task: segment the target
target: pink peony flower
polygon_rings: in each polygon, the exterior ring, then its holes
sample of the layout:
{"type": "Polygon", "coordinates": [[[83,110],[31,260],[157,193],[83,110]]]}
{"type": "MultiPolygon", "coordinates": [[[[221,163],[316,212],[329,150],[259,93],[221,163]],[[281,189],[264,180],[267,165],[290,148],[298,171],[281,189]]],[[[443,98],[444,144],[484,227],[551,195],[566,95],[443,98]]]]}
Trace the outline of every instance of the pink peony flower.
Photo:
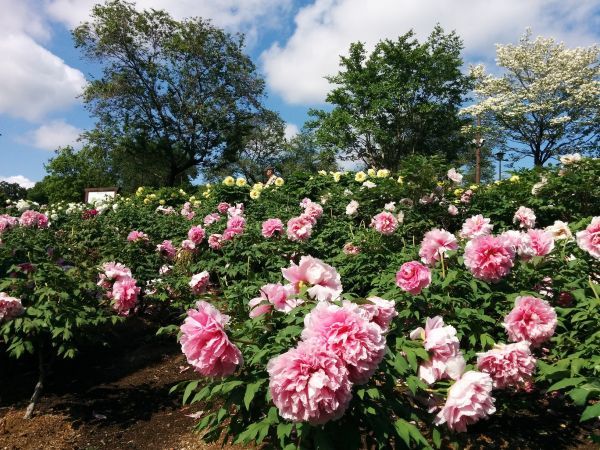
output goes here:
{"type": "Polygon", "coordinates": [[[196,244],[200,244],[204,239],[206,234],[204,229],[200,226],[192,226],[188,232],[188,239],[195,243],[196,244]]]}
{"type": "Polygon", "coordinates": [[[119,315],[127,316],[129,314],[130,310],[134,308],[137,302],[137,299],[140,292],[140,288],[136,286],[136,280],[129,277],[125,277],[117,280],[114,284],[112,290],[113,308],[117,311],[119,315]]]}
{"type": "Polygon", "coordinates": [[[270,218],[262,223],[262,229],[261,233],[264,238],[269,238],[273,237],[276,233],[280,236],[283,232],[283,224],[281,220],[277,218],[270,218]]]}
{"type": "Polygon", "coordinates": [[[133,231],[132,231],[128,234],[127,239],[130,242],[147,242],[149,239],[148,235],[143,232],[135,230],[133,231]]]}
{"type": "Polygon", "coordinates": [[[447,231],[445,230],[436,228],[431,230],[426,233],[422,242],[419,254],[423,263],[430,265],[432,265],[440,259],[441,255],[445,255],[448,250],[455,250],[459,247],[455,236],[447,231]]]}
{"type": "Polygon", "coordinates": [[[482,236],[491,234],[493,227],[490,223],[490,218],[485,218],[481,215],[475,215],[470,218],[466,219],[462,227],[460,234],[461,238],[471,239],[482,236]]]}
{"type": "Polygon", "coordinates": [[[269,361],[267,368],[269,375],[269,387],[272,399],[282,418],[298,422],[306,421],[314,425],[324,424],[329,421],[339,419],[345,412],[350,402],[352,396],[351,391],[352,385],[348,377],[348,371],[343,361],[338,358],[335,354],[312,342],[301,342],[297,347],[269,361]]]}
{"type": "Polygon", "coordinates": [[[471,189],[468,189],[461,195],[460,202],[463,203],[467,204],[470,203],[473,192],[471,189]]]}
{"type": "Polygon", "coordinates": [[[380,233],[386,235],[390,235],[394,233],[398,226],[398,221],[394,215],[389,212],[385,211],[376,215],[372,218],[370,226],[380,233]]]}
{"type": "Polygon", "coordinates": [[[468,242],[465,247],[464,262],[467,267],[476,278],[491,282],[497,282],[510,273],[513,263],[514,253],[511,248],[505,245],[501,239],[493,236],[481,236],[468,242]]]}
{"type": "Polygon", "coordinates": [[[301,300],[294,297],[295,292],[292,285],[283,285],[279,283],[274,284],[268,284],[262,287],[260,291],[260,297],[252,299],[249,303],[251,310],[250,317],[256,317],[270,311],[272,307],[279,311],[288,313],[304,302],[301,300]],[[270,307],[268,308],[264,307],[266,303],[270,307]]]}
{"type": "Polygon", "coordinates": [[[533,347],[537,347],[542,343],[550,339],[554,333],[557,325],[557,316],[555,310],[545,300],[530,296],[516,297],[515,306],[509,314],[505,317],[503,325],[507,332],[510,340],[514,342],[523,341],[529,341],[533,347]]]}
{"type": "Polygon", "coordinates": [[[442,317],[437,316],[433,318],[427,318],[425,329],[420,327],[414,330],[410,334],[410,338],[414,340],[419,339],[423,339],[424,348],[429,352],[430,360],[422,363],[419,368],[419,377],[429,384],[444,378],[458,379],[463,372],[466,364],[463,356],[460,350],[460,343],[457,337],[455,328],[451,326],[445,326],[442,317]]]}
{"type": "Polygon", "coordinates": [[[198,301],[195,309],[188,310],[186,318],[181,327],[181,346],[189,364],[193,366],[195,370],[204,376],[215,377],[222,377],[230,375],[234,372],[237,366],[243,363],[242,355],[238,348],[230,341],[224,329],[230,320],[229,316],[222,314],[210,304],[204,301],[198,301]]]}
{"type": "Polygon", "coordinates": [[[333,353],[345,363],[349,371],[349,378],[351,382],[358,384],[365,384],[375,371],[385,355],[385,338],[380,327],[368,321],[368,314],[361,310],[358,305],[345,301],[342,306],[321,302],[305,317],[304,322],[305,327],[301,336],[304,341],[309,341],[333,353]]]}
{"type": "Polygon", "coordinates": [[[448,178],[454,182],[455,183],[459,184],[461,183],[463,179],[463,175],[458,172],[457,172],[455,168],[451,168],[447,173],[448,178]]]}
{"type": "Polygon", "coordinates": [[[531,246],[531,240],[528,234],[523,232],[512,230],[508,230],[498,236],[503,245],[515,254],[519,255],[523,260],[528,260],[536,254],[531,246]]]}
{"type": "Polygon", "coordinates": [[[20,299],[10,296],[4,292],[0,292],[0,323],[8,321],[23,314],[25,310],[22,304],[20,299]]]}
{"type": "Polygon", "coordinates": [[[231,216],[227,222],[227,227],[224,233],[224,237],[226,237],[226,240],[230,240],[234,236],[239,235],[243,233],[246,225],[246,221],[245,218],[239,215],[231,216]]]}
{"type": "Polygon", "coordinates": [[[102,265],[102,269],[106,278],[110,281],[117,281],[123,278],[131,278],[132,274],[131,270],[123,264],[114,262],[107,262],[102,265]]]}
{"type": "Polygon", "coordinates": [[[382,298],[373,296],[366,299],[368,302],[359,306],[366,312],[370,322],[374,323],[379,326],[384,333],[387,332],[392,321],[398,314],[395,308],[395,302],[386,300],[382,298]]]}
{"type": "Polygon", "coordinates": [[[242,203],[238,203],[234,206],[230,206],[227,211],[228,217],[243,216],[244,210],[244,204],[242,203]]]}
{"type": "Polygon", "coordinates": [[[549,254],[553,250],[554,246],[554,239],[552,234],[542,229],[530,229],[527,233],[531,243],[530,245],[533,252],[535,256],[544,256],[549,254]]]}
{"type": "Polygon", "coordinates": [[[307,292],[311,297],[320,301],[331,301],[337,299],[342,292],[341,278],[338,272],[331,266],[325,263],[321,260],[310,256],[302,256],[298,265],[292,262],[290,267],[282,270],[283,277],[292,284],[296,293],[299,293],[302,286],[310,285],[307,292]]]}
{"type": "Polygon", "coordinates": [[[225,202],[222,202],[218,204],[217,208],[218,212],[222,214],[226,214],[231,206],[230,204],[225,202]]]}
{"type": "Polygon", "coordinates": [[[413,295],[418,295],[424,288],[428,287],[431,282],[431,273],[429,268],[416,261],[413,261],[404,263],[396,274],[396,284],[403,290],[413,295]]]}
{"type": "Polygon", "coordinates": [[[518,223],[521,228],[533,228],[535,225],[536,218],[535,214],[533,210],[524,206],[520,206],[516,212],[513,218],[513,223],[517,224],[518,223]]]}
{"type": "Polygon", "coordinates": [[[1,214],[0,217],[0,235],[4,232],[10,229],[15,227],[18,223],[18,219],[9,215],[5,214],[1,214]]]}
{"type": "Polygon", "coordinates": [[[437,415],[434,422],[437,426],[446,423],[449,429],[461,432],[465,432],[468,425],[475,423],[495,412],[494,399],[491,395],[493,387],[493,382],[490,376],[486,373],[472,371],[468,371],[450,387],[445,405],[437,415]]]}
{"type": "Polygon", "coordinates": [[[576,237],[578,246],[585,251],[586,251],[595,258],[600,259],[600,216],[595,216],[585,230],[580,231],[576,233],[576,237]]]}
{"type": "Polygon", "coordinates": [[[459,212],[458,208],[454,205],[450,204],[448,208],[448,212],[451,216],[455,216],[459,214],[459,212]]]}
{"type": "Polygon", "coordinates": [[[311,220],[313,224],[321,217],[323,213],[323,209],[321,205],[306,198],[300,205],[304,208],[304,212],[302,215],[307,217],[311,220]]]}
{"type": "Polygon", "coordinates": [[[186,218],[187,220],[191,220],[195,217],[195,213],[192,209],[192,206],[190,202],[186,202],[180,212],[180,214],[186,218]]]}
{"type": "Polygon", "coordinates": [[[221,216],[217,213],[213,213],[206,215],[203,220],[204,226],[208,227],[214,223],[215,223],[221,219],[221,216]]]}
{"type": "Polygon", "coordinates": [[[172,241],[168,240],[164,240],[162,243],[157,245],[156,249],[158,253],[162,255],[169,260],[175,259],[176,255],[176,250],[172,243],[172,241]]]}
{"type": "Polygon", "coordinates": [[[184,240],[183,240],[181,244],[181,249],[185,251],[194,252],[195,252],[196,248],[196,246],[194,242],[188,239],[184,240]]]}
{"type": "Polygon", "coordinates": [[[221,234],[215,233],[216,234],[211,234],[208,239],[208,244],[210,248],[214,250],[218,250],[222,248],[223,244],[223,237],[221,234]]]}
{"type": "Polygon", "coordinates": [[[359,254],[360,252],[360,247],[353,245],[355,244],[350,243],[346,243],[343,248],[343,253],[350,256],[354,256],[359,254]]]}
{"type": "Polygon", "coordinates": [[[310,238],[312,233],[312,229],[313,223],[309,216],[302,216],[290,218],[287,224],[287,235],[289,240],[296,241],[304,241],[310,238]]]}
{"type": "Polygon", "coordinates": [[[531,382],[532,375],[535,369],[536,361],[531,353],[528,341],[522,341],[512,344],[496,344],[494,348],[484,353],[477,353],[477,368],[482,372],[488,373],[492,379],[494,384],[494,388],[502,389],[510,386],[518,388],[525,386],[527,382],[531,382]]]}
{"type": "Polygon", "coordinates": [[[48,228],[48,218],[43,214],[33,210],[25,210],[19,219],[19,225],[26,228],[48,228]]]}
{"type": "Polygon", "coordinates": [[[207,271],[203,271],[203,272],[193,275],[189,283],[193,293],[196,294],[201,294],[205,292],[207,287],[209,283],[209,274],[207,271]]]}

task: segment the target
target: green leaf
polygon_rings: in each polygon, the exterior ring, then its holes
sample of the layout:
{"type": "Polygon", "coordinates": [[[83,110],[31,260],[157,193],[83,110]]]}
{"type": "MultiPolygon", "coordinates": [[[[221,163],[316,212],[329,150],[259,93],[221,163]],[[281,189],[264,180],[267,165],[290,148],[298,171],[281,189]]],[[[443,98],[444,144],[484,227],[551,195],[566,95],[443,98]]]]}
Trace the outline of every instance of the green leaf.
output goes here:
{"type": "Polygon", "coordinates": [[[589,406],[584,410],[580,419],[580,422],[586,421],[600,416],[600,402],[597,403],[589,406]]]}
{"type": "Polygon", "coordinates": [[[244,404],[247,410],[249,411],[250,409],[250,405],[261,385],[266,381],[264,380],[259,380],[259,381],[252,383],[248,384],[244,395],[244,404]]]}
{"type": "Polygon", "coordinates": [[[183,403],[184,405],[191,394],[197,387],[199,382],[197,381],[191,381],[186,387],[184,391],[183,399],[183,403]]]}
{"type": "Polygon", "coordinates": [[[582,383],[586,381],[586,379],[581,377],[577,377],[579,378],[569,378],[563,379],[555,383],[549,387],[547,391],[550,392],[568,387],[575,386],[582,383]]]}

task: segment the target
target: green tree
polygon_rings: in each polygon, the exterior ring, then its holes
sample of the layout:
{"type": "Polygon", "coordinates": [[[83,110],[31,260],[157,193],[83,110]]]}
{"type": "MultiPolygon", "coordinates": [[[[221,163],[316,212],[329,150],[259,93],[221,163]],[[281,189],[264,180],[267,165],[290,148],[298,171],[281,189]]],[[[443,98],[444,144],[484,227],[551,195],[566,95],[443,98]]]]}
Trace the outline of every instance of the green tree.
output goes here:
{"type": "Polygon", "coordinates": [[[233,36],[199,18],[176,21],[163,11],[149,10],[137,12],[132,3],[120,0],[112,0],[103,5],[97,5],[93,8],[90,21],[78,26],[73,32],[75,45],[82,50],[84,56],[103,67],[101,76],[90,81],[83,94],[84,101],[91,114],[97,119],[99,132],[112,133],[112,139],[151,145],[140,145],[139,152],[159,152],[166,171],[164,184],[173,186],[193,168],[206,169],[216,165],[224,152],[234,153],[242,148],[247,134],[251,131],[254,118],[260,112],[264,81],[256,74],[254,64],[243,52],[243,36],[233,36]]]}
{"type": "Polygon", "coordinates": [[[293,173],[298,172],[315,173],[320,170],[335,171],[339,170],[335,152],[330,148],[325,148],[319,144],[314,132],[308,128],[304,127],[300,132],[288,141],[276,167],[283,176],[287,176],[293,173]]]}
{"type": "Polygon", "coordinates": [[[600,141],[600,47],[595,45],[587,48],[570,49],[550,38],[539,37],[533,40],[529,29],[517,45],[497,45],[497,64],[504,72],[500,76],[486,75],[482,66],[472,67],[472,73],[477,81],[475,91],[479,101],[463,109],[463,114],[487,116],[493,121],[496,128],[505,134],[508,147],[515,158],[532,157],[535,166],[541,166],[551,158],[573,152],[597,152],[600,141]]]}
{"type": "Polygon", "coordinates": [[[334,86],[325,99],[334,107],[330,112],[314,110],[310,112],[314,119],[310,124],[316,131],[318,140],[322,145],[335,149],[344,159],[361,160],[366,164],[395,170],[399,167],[401,158],[411,154],[442,154],[453,160],[465,143],[460,131],[464,121],[458,117],[459,108],[471,86],[471,79],[461,73],[462,60],[461,55],[462,41],[454,32],[446,34],[438,25],[425,42],[419,44],[411,30],[394,41],[390,40],[379,41],[370,56],[361,42],[351,44],[348,56],[341,57],[341,72],[327,79],[334,86]]]}
{"type": "Polygon", "coordinates": [[[27,194],[27,189],[26,189],[17,183],[10,183],[6,181],[0,181],[0,205],[4,205],[8,199],[9,200],[14,201],[25,198],[27,194]]]}
{"type": "Polygon", "coordinates": [[[111,161],[109,156],[98,147],[85,146],[77,152],[71,146],[56,149],[56,155],[45,166],[47,175],[30,190],[29,198],[41,202],[48,202],[67,201],[78,202],[84,200],[84,189],[90,187],[101,187],[112,186],[117,183],[117,179],[111,168],[111,161]]]}

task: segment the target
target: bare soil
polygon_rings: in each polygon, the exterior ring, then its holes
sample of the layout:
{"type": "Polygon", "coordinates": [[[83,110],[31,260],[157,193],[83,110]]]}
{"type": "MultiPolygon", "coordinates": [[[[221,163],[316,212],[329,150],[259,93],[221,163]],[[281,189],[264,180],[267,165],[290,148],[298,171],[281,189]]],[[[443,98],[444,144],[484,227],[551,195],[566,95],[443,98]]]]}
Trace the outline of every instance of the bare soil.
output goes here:
{"type": "MultiPolygon", "coordinates": [[[[34,361],[15,362],[0,358],[0,449],[78,449],[97,450],[140,449],[215,450],[223,447],[219,444],[205,444],[192,429],[197,419],[188,416],[201,410],[201,405],[182,407],[179,395],[169,395],[169,390],[175,383],[194,377],[173,338],[157,339],[151,325],[136,319],[112,336],[110,348],[91,348],[72,361],[57,361],[48,375],[43,395],[31,420],[22,418],[36,380],[34,361]]],[[[583,425],[578,422],[580,410],[571,407],[562,396],[554,398],[538,393],[523,398],[522,406],[513,411],[503,411],[469,429],[469,433],[456,436],[460,446],[471,449],[559,449],[594,450],[600,448],[589,439],[590,434],[599,435],[598,420],[583,425]]],[[[229,450],[244,448],[239,446],[225,446],[229,450]]]]}

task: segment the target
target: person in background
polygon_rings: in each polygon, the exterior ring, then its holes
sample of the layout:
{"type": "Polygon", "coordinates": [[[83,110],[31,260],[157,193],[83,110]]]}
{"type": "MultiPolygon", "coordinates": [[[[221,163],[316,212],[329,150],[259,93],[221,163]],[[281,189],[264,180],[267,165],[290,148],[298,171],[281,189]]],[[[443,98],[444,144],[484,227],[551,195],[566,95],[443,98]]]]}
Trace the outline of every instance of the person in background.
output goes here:
{"type": "Polygon", "coordinates": [[[268,167],[265,172],[266,186],[268,186],[274,184],[277,178],[276,174],[275,176],[275,171],[273,167],[268,167]]]}

